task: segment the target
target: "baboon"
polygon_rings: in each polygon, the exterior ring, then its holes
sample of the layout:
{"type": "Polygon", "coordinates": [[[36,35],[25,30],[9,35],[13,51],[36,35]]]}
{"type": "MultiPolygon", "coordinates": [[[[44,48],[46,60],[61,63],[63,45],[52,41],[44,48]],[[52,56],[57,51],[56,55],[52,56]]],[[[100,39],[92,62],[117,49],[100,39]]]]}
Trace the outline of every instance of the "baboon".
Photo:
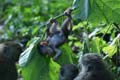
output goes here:
{"type": "Polygon", "coordinates": [[[19,56],[22,51],[21,46],[15,42],[11,41],[9,42],[1,43],[0,46],[0,80],[17,80],[18,76],[16,67],[15,62],[17,62],[19,58],[19,56]]]}
{"type": "Polygon", "coordinates": [[[46,32],[47,38],[46,43],[47,41],[47,45],[38,45],[38,47],[39,51],[43,54],[47,54],[45,53],[47,49],[47,52],[49,52],[48,55],[50,52],[50,55],[52,51],[53,52],[55,53],[55,57],[54,55],[53,60],[55,60],[61,55],[61,51],[57,48],[67,41],[68,37],[68,36],[72,30],[72,21],[71,23],[72,18],[71,15],[72,9],[67,9],[64,13],[65,16],[67,16],[67,20],[66,18],[65,20],[61,26],[61,29],[59,30],[57,30],[57,25],[58,27],[57,21],[54,19],[50,19],[46,25],[47,27],[46,32]],[[52,27],[50,26],[51,24],[52,22],[52,27]],[[48,51],[49,50],[51,51],[48,51]]]}
{"type": "Polygon", "coordinates": [[[107,67],[103,61],[101,57],[96,54],[90,53],[83,55],[80,60],[79,65],[81,69],[78,75],[74,80],[113,80],[113,78],[110,72],[111,71],[108,71],[107,67]]]}

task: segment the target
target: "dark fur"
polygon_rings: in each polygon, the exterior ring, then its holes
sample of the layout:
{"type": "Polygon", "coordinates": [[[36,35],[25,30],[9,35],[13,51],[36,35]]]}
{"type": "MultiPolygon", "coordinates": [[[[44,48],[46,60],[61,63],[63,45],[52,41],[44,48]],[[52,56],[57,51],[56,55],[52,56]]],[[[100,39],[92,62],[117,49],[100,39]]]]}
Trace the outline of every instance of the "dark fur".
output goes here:
{"type": "Polygon", "coordinates": [[[18,76],[16,67],[15,62],[18,61],[20,53],[22,52],[22,50],[20,46],[20,45],[15,42],[7,42],[5,43],[1,43],[0,46],[0,80],[17,80],[18,76]]]}
{"type": "Polygon", "coordinates": [[[45,51],[49,49],[51,53],[51,51],[54,51],[55,53],[55,57],[54,55],[53,60],[55,60],[60,56],[61,52],[58,48],[60,46],[67,41],[68,37],[68,36],[72,30],[71,15],[70,16],[71,12],[71,11],[69,8],[66,12],[65,10],[65,15],[69,18],[65,19],[65,20],[62,25],[60,30],[57,30],[57,25],[58,27],[57,22],[55,19],[50,19],[52,20],[48,21],[47,26],[46,24],[47,28],[46,30],[47,40],[48,44],[44,46],[40,45],[39,51],[43,53],[41,54],[47,54],[43,52],[47,52],[45,51]],[[51,25],[50,25],[52,22],[52,27],[50,28],[51,25]],[[50,50],[51,48],[52,50],[50,50]]]}
{"type": "Polygon", "coordinates": [[[96,54],[89,53],[87,54],[86,54],[82,57],[80,61],[80,65],[79,65],[81,68],[81,70],[79,74],[74,80],[113,80],[113,79],[110,72],[108,70],[106,66],[101,57],[96,54]]]}
{"type": "Polygon", "coordinates": [[[79,72],[77,66],[73,64],[65,64],[67,65],[63,65],[60,70],[59,80],[72,80],[77,76],[79,72]]]}

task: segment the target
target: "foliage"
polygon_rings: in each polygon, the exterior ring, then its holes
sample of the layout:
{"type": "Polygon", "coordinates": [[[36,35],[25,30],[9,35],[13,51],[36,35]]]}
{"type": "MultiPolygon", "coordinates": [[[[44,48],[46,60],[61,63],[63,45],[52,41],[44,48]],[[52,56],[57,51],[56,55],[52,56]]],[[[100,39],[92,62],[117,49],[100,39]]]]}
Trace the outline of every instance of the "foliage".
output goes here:
{"type": "Polygon", "coordinates": [[[58,78],[60,66],[61,65],[72,63],[74,63],[74,59],[72,57],[72,52],[70,48],[69,48],[67,44],[64,44],[63,47],[62,45],[60,49],[63,51],[62,54],[56,62],[52,60],[53,59],[48,56],[44,56],[38,52],[36,44],[38,43],[40,39],[38,38],[34,38],[31,42],[29,47],[23,52],[19,61],[20,66],[22,67],[22,74],[25,80],[58,80],[58,78]],[[33,41],[35,42],[32,42],[33,41]],[[31,47],[32,46],[34,47],[31,47]],[[65,59],[67,60],[64,60],[65,59]]]}
{"type": "MultiPolygon", "coordinates": [[[[22,59],[22,63],[24,59],[26,60],[23,68],[23,65],[22,68],[22,75],[25,79],[26,80],[57,80],[58,78],[59,69],[61,65],[69,63],[77,63],[77,61],[81,54],[92,52],[103,56],[103,59],[109,64],[110,68],[115,76],[115,80],[120,80],[120,69],[119,71],[120,66],[113,60],[114,55],[116,60],[120,60],[119,58],[120,56],[120,36],[119,38],[120,32],[120,17],[119,19],[120,13],[120,1],[118,0],[38,0],[28,0],[2,0],[0,3],[0,42],[2,42],[10,40],[15,40],[19,42],[22,42],[22,40],[26,40],[26,38],[28,42],[27,45],[25,43],[25,51],[24,51],[22,56],[25,56],[23,60],[22,59]],[[67,7],[71,7],[74,9],[72,14],[73,20],[73,29],[68,42],[60,47],[60,50],[63,52],[59,59],[55,62],[53,61],[51,57],[39,55],[36,46],[38,42],[44,40],[45,26],[47,20],[51,17],[55,17],[61,15],[67,7]],[[78,47],[79,47],[79,52],[76,54],[73,53],[71,48],[70,48],[73,44],[78,47]]],[[[64,17],[58,19],[60,25],[63,21],[64,17]]]]}

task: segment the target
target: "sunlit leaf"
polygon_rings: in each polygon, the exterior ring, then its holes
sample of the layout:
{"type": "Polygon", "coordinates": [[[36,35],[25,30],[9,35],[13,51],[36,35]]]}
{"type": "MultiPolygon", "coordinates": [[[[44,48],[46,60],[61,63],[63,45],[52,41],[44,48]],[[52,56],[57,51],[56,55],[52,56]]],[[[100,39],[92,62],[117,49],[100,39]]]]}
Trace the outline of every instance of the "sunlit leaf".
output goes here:
{"type": "Polygon", "coordinates": [[[120,35],[118,33],[118,36],[114,38],[114,39],[110,45],[103,48],[103,52],[107,54],[108,54],[109,57],[111,57],[116,53],[117,53],[118,50],[119,52],[119,42],[120,38],[119,40],[120,35]]]}
{"type": "Polygon", "coordinates": [[[103,48],[103,52],[108,54],[109,57],[111,57],[117,52],[117,48],[116,45],[111,45],[113,46],[108,46],[103,48]]]}
{"type": "Polygon", "coordinates": [[[72,63],[74,63],[74,61],[72,57],[72,52],[70,46],[69,48],[67,44],[64,44],[64,45],[60,47],[60,49],[62,52],[62,53],[58,59],[57,59],[55,63],[52,59],[52,57],[40,55],[40,54],[37,49],[37,47],[36,47],[40,38],[35,38],[33,39],[29,42],[30,46],[21,54],[19,62],[22,69],[22,74],[24,79],[27,80],[58,80],[58,75],[60,67],[60,65],[72,63]]]}
{"type": "Polygon", "coordinates": [[[90,41],[90,48],[91,52],[97,53],[101,53],[102,46],[103,48],[106,44],[106,42],[100,38],[99,37],[95,37],[91,40],[93,41],[90,41]]]}
{"type": "Polygon", "coordinates": [[[19,60],[19,65],[23,67],[24,67],[28,64],[30,59],[31,59],[32,53],[33,51],[34,53],[34,48],[35,50],[36,46],[38,43],[40,39],[39,37],[36,37],[32,39],[29,43],[31,42],[31,43],[27,49],[22,53],[21,54],[19,60]]]}

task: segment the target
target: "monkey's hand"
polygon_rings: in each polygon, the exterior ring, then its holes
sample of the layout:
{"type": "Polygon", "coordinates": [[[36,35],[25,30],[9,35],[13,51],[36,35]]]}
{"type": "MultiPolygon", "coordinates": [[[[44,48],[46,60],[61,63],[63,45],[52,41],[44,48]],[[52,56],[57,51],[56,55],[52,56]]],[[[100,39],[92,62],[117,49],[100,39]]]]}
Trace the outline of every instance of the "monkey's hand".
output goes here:
{"type": "Polygon", "coordinates": [[[47,28],[49,28],[52,22],[53,23],[57,23],[57,20],[53,18],[50,18],[46,23],[47,28]]]}
{"type": "Polygon", "coordinates": [[[46,24],[48,24],[52,23],[56,21],[57,20],[51,17],[47,22],[46,24]]]}
{"type": "Polygon", "coordinates": [[[64,15],[69,16],[70,16],[73,10],[72,8],[69,8],[64,11],[64,15]]]}
{"type": "Polygon", "coordinates": [[[54,23],[58,21],[57,20],[53,18],[51,18],[49,19],[50,23],[54,23]]]}

